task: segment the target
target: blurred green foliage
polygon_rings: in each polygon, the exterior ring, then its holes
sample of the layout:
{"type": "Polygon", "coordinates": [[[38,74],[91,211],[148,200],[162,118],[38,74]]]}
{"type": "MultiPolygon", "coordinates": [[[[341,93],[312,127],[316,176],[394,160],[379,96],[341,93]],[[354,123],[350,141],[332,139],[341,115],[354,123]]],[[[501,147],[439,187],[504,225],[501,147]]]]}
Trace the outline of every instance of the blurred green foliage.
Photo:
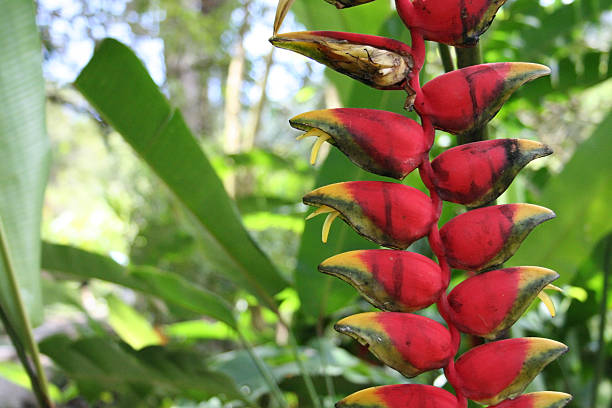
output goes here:
{"type": "MultiPolygon", "coordinates": [[[[286,119],[303,111],[338,105],[403,112],[404,93],[377,91],[299,58],[275,53],[271,70],[265,71],[266,38],[271,34],[274,1],[111,1],[103,5],[74,0],[72,12],[46,0],[38,4],[38,21],[44,44],[47,87],[47,125],[54,155],[43,211],[42,279],[45,323],[38,328],[41,352],[51,359],[52,398],[61,406],[158,406],[162,407],[313,406],[309,378],[325,408],[350,393],[369,386],[405,382],[445,385],[442,372],[431,372],[409,380],[378,364],[364,349],[332,332],[338,318],[372,308],[345,283],[318,273],[316,267],[324,258],[343,251],[375,247],[340,222],[333,225],[328,245],[320,242],[321,221],[305,222],[301,196],[314,187],[346,180],[373,179],[334,149],[314,169],[306,163],[308,144],[294,142],[286,119]],[[255,116],[261,118],[253,143],[237,152],[225,151],[224,98],[237,43],[246,48],[237,119],[245,137],[255,116]],[[70,46],[81,40],[97,44],[96,53],[72,87],[56,77],[59,62],[71,59],[70,46]],[[154,56],[141,44],[160,39],[164,47],[154,56]],[[61,29],[66,26],[85,28],[81,39],[61,29]],[[228,195],[223,187],[234,179],[240,186],[228,195]],[[162,79],[156,75],[154,59],[163,61],[162,79]],[[118,37],[135,51],[115,40],[103,40],[105,36],[118,37]],[[271,80],[260,94],[265,75],[271,80]]],[[[557,269],[565,293],[553,295],[559,314],[552,320],[537,302],[513,328],[510,335],[548,337],[568,343],[571,352],[540,374],[529,390],[558,390],[574,394],[574,407],[606,407],[612,399],[611,347],[610,298],[605,296],[610,268],[611,139],[612,125],[612,24],[609,0],[540,1],[508,0],[481,41],[484,61],[529,61],[551,65],[554,75],[525,86],[504,107],[489,126],[491,136],[539,139],[552,146],[556,154],[527,166],[499,202],[530,202],[552,208],[559,218],[536,229],[509,263],[516,265],[538,265],[557,269]]],[[[320,0],[297,0],[286,23],[290,29],[350,31],[387,36],[409,42],[409,34],[387,2],[382,0],[339,11],[320,0]]],[[[11,352],[0,364],[0,376],[26,387],[25,372],[13,363],[11,352]]],[[[430,43],[422,83],[443,72],[437,48],[430,43]]],[[[438,132],[433,156],[456,143],[453,136],[438,132]]],[[[445,205],[442,223],[464,210],[458,205],[445,205]]],[[[409,249],[431,255],[426,243],[418,241],[409,249]]],[[[417,174],[407,177],[404,183],[423,189],[417,174]]]]}

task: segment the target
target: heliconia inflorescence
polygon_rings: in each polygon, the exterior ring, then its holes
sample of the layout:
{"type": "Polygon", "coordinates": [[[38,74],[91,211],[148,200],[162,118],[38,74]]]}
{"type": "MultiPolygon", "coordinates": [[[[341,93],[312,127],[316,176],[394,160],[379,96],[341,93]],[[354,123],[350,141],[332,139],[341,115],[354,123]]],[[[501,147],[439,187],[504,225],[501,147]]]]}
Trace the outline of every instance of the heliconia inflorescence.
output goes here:
{"type": "MultiPolygon", "coordinates": [[[[564,344],[544,338],[502,339],[537,296],[555,316],[554,304],[544,290],[561,290],[551,283],[560,276],[554,271],[538,266],[502,267],[534,227],[555,217],[553,210],[530,204],[489,205],[505,191],[519,171],[532,160],[552,154],[548,146],[531,140],[505,139],[480,141],[451,148],[429,162],[436,128],[460,136],[483,127],[521,85],[551,72],[547,66],[520,62],[482,64],[451,71],[420,86],[419,77],[425,58],[424,39],[461,47],[474,46],[506,0],[396,0],[397,12],[411,33],[411,47],[397,40],[370,35],[325,31],[313,31],[277,34],[279,27],[294,0],[279,0],[272,44],[304,55],[378,90],[403,90],[408,94],[405,107],[418,113],[421,123],[395,113],[370,109],[341,108],[305,112],[289,120],[292,127],[305,132],[297,140],[315,136],[310,162],[314,164],[321,145],[327,141],[365,171],[401,180],[417,169],[430,195],[399,183],[375,181],[348,181],[320,187],[302,197],[304,203],[316,208],[306,219],[325,214],[321,241],[327,242],[333,220],[339,217],[363,237],[389,249],[357,250],[336,255],[322,261],[318,271],[341,279],[354,287],[364,299],[383,312],[370,312],[347,316],[333,327],[367,347],[378,360],[409,378],[441,367],[456,394],[433,386],[410,384],[373,387],[352,394],[337,402],[336,408],[466,408],[468,399],[497,408],[562,408],[572,399],[570,394],[547,391],[522,394],[531,381],[548,364],[568,350],[564,344]],[[443,200],[465,205],[469,210],[438,227],[443,200]],[[413,242],[426,236],[438,263],[420,254],[405,251],[413,242]],[[462,333],[490,340],[456,357],[462,333]],[[435,303],[447,326],[413,313],[435,303]],[[469,277],[447,293],[453,267],[468,272],[469,277]]],[[[357,6],[374,0],[324,0],[340,8],[357,6]]]]}

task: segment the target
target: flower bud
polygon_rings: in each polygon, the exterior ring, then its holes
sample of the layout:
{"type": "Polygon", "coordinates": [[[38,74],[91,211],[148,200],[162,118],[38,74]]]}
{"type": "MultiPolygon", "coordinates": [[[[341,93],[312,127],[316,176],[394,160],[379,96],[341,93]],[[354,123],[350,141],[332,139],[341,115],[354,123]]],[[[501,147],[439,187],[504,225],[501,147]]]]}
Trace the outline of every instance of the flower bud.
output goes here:
{"type": "Polygon", "coordinates": [[[508,398],[513,398],[519,395],[545,366],[567,351],[568,347],[563,344],[552,340],[541,338],[516,338],[488,343],[474,348],[462,355],[456,362],[455,366],[460,382],[460,388],[466,397],[481,404],[488,405],[496,404],[508,398]]]}
{"type": "Polygon", "coordinates": [[[505,102],[522,84],[550,73],[550,69],[543,65],[530,63],[508,62],[476,65],[449,72],[435,78],[424,85],[422,89],[422,95],[415,102],[414,107],[419,114],[429,116],[436,128],[455,134],[463,134],[479,128],[493,118],[505,102]]]}
{"type": "MultiPolygon", "coordinates": [[[[304,204],[320,207],[307,218],[322,213],[329,213],[327,220],[331,220],[338,215],[357,232],[364,237],[377,243],[382,246],[398,249],[405,249],[412,243],[423,236],[427,235],[434,221],[434,211],[431,200],[427,195],[414,188],[396,183],[373,181],[353,181],[333,184],[319,188],[307,194],[303,198],[304,204]]],[[[322,242],[326,242],[331,222],[324,223],[322,242]]]]}
{"type": "Polygon", "coordinates": [[[369,312],[354,315],[344,318],[333,327],[339,332],[348,335],[361,343],[368,346],[369,350],[382,362],[407,377],[413,377],[426,371],[443,367],[447,365],[452,353],[450,341],[450,334],[445,327],[431,319],[421,316],[412,314],[391,312],[369,312]]]}
{"type": "Polygon", "coordinates": [[[307,112],[290,119],[290,126],[308,132],[302,136],[317,135],[319,139],[324,138],[341,151],[356,165],[370,172],[394,178],[401,179],[418,167],[429,147],[421,126],[413,120],[402,115],[381,110],[365,109],[342,108],[307,112]]]}
{"type": "Polygon", "coordinates": [[[299,53],[376,89],[394,90],[405,89],[411,101],[414,96],[414,91],[409,86],[407,81],[411,78],[414,64],[411,48],[402,42],[378,36],[351,33],[327,31],[308,31],[279,34],[269,40],[274,46],[291,50],[299,53]]]}
{"type": "Polygon", "coordinates": [[[439,232],[446,249],[447,260],[451,266],[460,269],[472,271],[477,271],[489,268],[504,262],[512,256],[532,229],[541,223],[555,217],[555,213],[545,207],[529,204],[508,204],[493,206],[472,210],[455,217],[445,224],[439,232]]]}
{"type": "Polygon", "coordinates": [[[560,392],[542,391],[540,392],[535,392],[522,395],[514,399],[509,399],[488,408],[561,408],[568,404],[572,399],[572,395],[560,392]]]}
{"type": "Polygon", "coordinates": [[[448,297],[450,307],[449,317],[453,324],[462,332],[490,339],[496,338],[498,334],[512,326],[521,316],[531,303],[546,286],[560,276],[550,269],[531,266],[529,267],[517,267],[491,271],[468,278],[453,289],[448,297]]]}
{"type": "Polygon", "coordinates": [[[328,258],[319,265],[319,271],[338,277],[355,287],[366,300],[376,307],[384,311],[407,312],[419,310],[429,306],[437,301],[441,293],[445,289],[438,264],[423,255],[406,251],[388,250],[358,250],[344,253],[328,258]]]}
{"type": "Polygon", "coordinates": [[[549,155],[553,152],[548,146],[534,141],[519,139],[497,139],[470,143],[452,148],[439,155],[432,163],[435,176],[434,180],[438,193],[443,200],[463,204],[470,207],[479,207],[495,199],[505,191],[516,175],[526,164],[537,158],[549,155]]]}
{"type": "Polygon", "coordinates": [[[339,401],[335,406],[337,408],[394,408],[398,407],[407,408],[424,408],[428,407],[443,408],[457,408],[457,400],[454,395],[440,388],[428,385],[412,384],[398,384],[396,385],[391,385],[367,388],[354,393],[339,401]]]}
{"type": "Polygon", "coordinates": [[[408,27],[419,29],[425,39],[462,47],[476,45],[481,34],[487,30],[493,20],[498,9],[504,4],[506,0],[472,0],[468,2],[457,0],[396,0],[397,12],[408,27]]]}

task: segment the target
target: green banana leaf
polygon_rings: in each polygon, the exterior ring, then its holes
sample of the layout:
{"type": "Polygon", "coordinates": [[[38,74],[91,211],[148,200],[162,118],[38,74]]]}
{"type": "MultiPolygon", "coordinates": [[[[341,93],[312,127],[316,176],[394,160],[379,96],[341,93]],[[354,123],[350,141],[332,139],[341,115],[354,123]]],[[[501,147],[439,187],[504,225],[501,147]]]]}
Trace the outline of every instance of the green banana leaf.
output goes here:
{"type": "Polygon", "coordinates": [[[612,150],[612,112],[610,112],[594,131],[590,138],[582,143],[562,171],[548,182],[537,204],[551,208],[558,216],[550,222],[535,229],[510,261],[514,265],[539,265],[556,270],[560,275],[559,284],[570,282],[582,263],[586,261],[596,244],[608,233],[612,230],[612,218],[610,214],[610,204],[612,200],[612,188],[610,182],[612,171],[612,162],[609,157],[612,150]]]}
{"type": "Polygon", "coordinates": [[[218,296],[186,280],[178,275],[146,266],[132,266],[124,267],[108,257],[74,247],[43,242],[42,249],[42,268],[60,276],[65,276],[75,279],[99,279],[127,287],[159,298],[200,314],[217,319],[236,329],[237,325],[234,315],[229,304],[218,296]]]}
{"type": "Polygon", "coordinates": [[[38,325],[42,319],[42,307],[40,283],[40,227],[43,196],[48,174],[50,146],[45,127],[45,91],[41,65],[42,61],[41,44],[35,22],[35,5],[32,1],[0,0],[0,99],[2,103],[0,110],[0,249],[0,305],[5,311],[9,320],[23,340],[26,324],[20,316],[17,297],[9,275],[13,275],[32,325],[38,325]]]}
{"type": "Polygon", "coordinates": [[[90,61],[77,78],[75,85],[105,120],[113,126],[161,179],[193,216],[203,241],[206,254],[215,265],[217,270],[260,299],[265,306],[276,309],[275,295],[287,286],[287,281],[252,239],[242,224],[234,203],[226,193],[220,180],[178,111],[171,106],[150,77],[142,63],[130,49],[116,40],[106,39],[99,45],[90,61]]]}
{"type": "Polygon", "coordinates": [[[178,396],[200,400],[216,396],[225,401],[237,400],[248,401],[238,389],[233,379],[216,370],[212,370],[204,364],[199,354],[186,351],[175,351],[160,347],[149,347],[137,352],[124,344],[114,342],[108,338],[88,337],[73,341],[64,335],[55,335],[43,340],[40,345],[41,351],[52,359],[69,377],[77,382],[80,394],[90,399],[99,399],[102,392],[110,390],[119,393],[124,400],[122,406],[142,406],[144,397],[154,395],[159,397],[178,396]],[[131,398],[133,405],[127,404],[126,398],[131,398]]]}

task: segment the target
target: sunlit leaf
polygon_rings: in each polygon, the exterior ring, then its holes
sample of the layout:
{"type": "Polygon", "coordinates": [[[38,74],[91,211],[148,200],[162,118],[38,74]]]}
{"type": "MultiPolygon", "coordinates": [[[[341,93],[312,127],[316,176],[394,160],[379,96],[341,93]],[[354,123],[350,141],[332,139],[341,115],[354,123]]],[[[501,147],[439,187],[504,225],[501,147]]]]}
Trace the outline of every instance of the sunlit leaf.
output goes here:
{"type": "Polygon", "coordinates": [[[35,21],[35,6],[33,2],[12,0],[2,2],[0,17],[0,99],[2,103],[0,110],[0,249],[0,305],[5,311],[18,333],[23,336],[25,324],[19,316],[16,295],[10,282],[9,273],[14,275],[23,301],[33,324],[37,325],[42,320],[42,308],[39,267],[40,257],[40,228],[42,203],[49,167],[49,143],[45,127],[45,92],[41,66],[42,60],[41,45],[35,21]]]}
{"type": "Polygon", "coordinates": [[[203,247],[210,260],[217,266],[217,270],[255,295],[268,307],[275,309],[274,295],[286,287],[286,281],[269,259],[253,241],[242,224],[235,207],[207,158],[188,128],[180,112],[172,108],[151,78],[142,63],[129,48],[115,40],[106,39],[98,47],[93,57],[77,78],[75,85],[100,114],[113,126],[162,180],[194,217],[204,243],[203,247]]]}

